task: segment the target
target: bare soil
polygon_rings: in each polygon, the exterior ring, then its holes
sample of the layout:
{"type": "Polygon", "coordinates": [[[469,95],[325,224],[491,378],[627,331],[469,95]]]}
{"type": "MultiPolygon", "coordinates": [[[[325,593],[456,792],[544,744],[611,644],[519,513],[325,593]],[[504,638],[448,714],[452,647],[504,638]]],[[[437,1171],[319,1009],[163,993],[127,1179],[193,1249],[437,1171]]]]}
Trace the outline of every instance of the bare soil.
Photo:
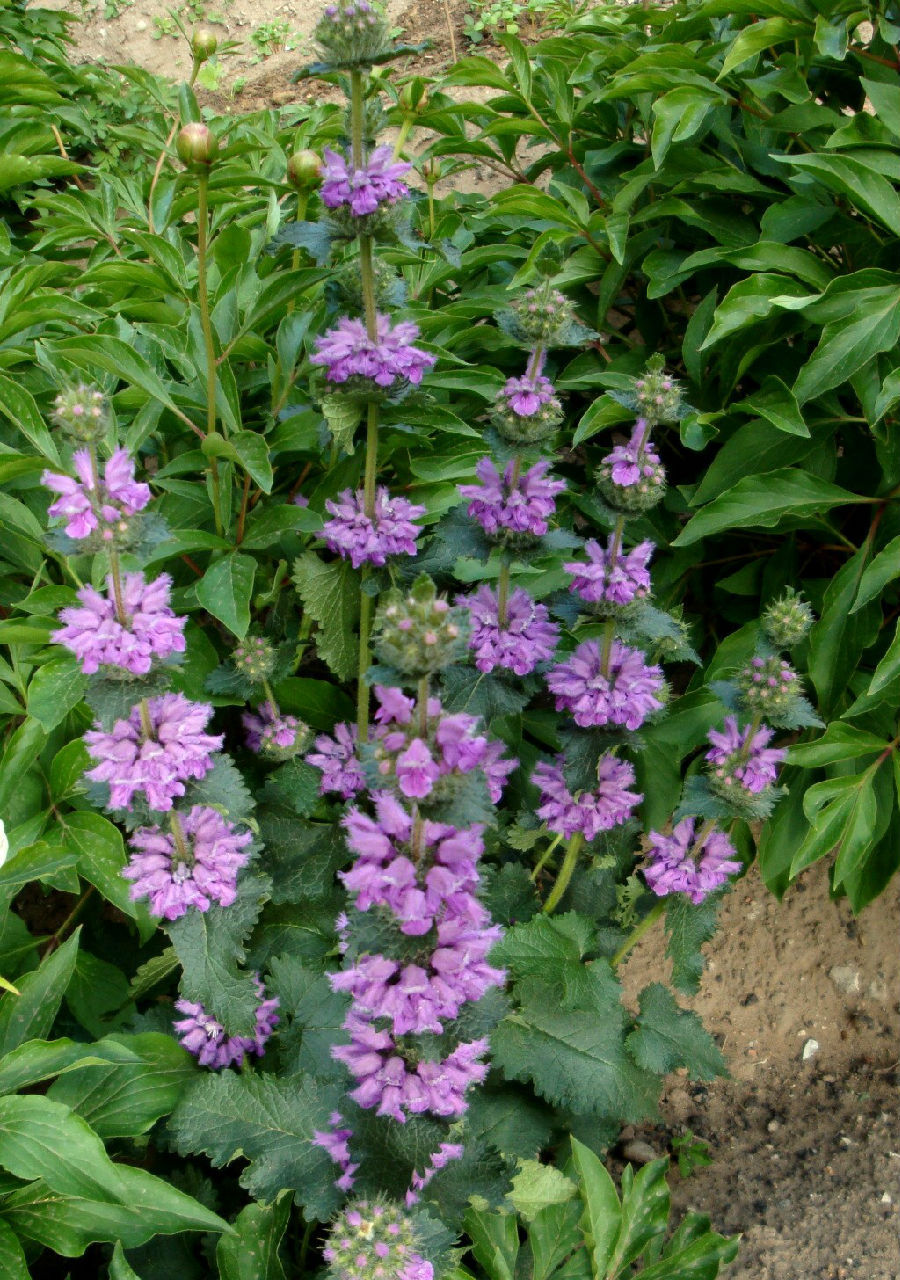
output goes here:
{"type": "MultiPolygon", "coordinates": [[[[676,1076],[664,1095],[663,1124],[624,1134],[619,1152],[662,1153],[688,1131],[707,1143],[714,1163],[684,1179],[673,1173],[673,1199],[680,1212],[693,1207],[709,1214],[716,1230],[743,1233],[742,1253],[728,1273],[730,1280],[900,1280],[900,1111],[897,1088],[900,1053],[900,883],[896,882],[856,920],[845,903],[829,900],[826,867],[816,866],[777,903],[753,871],[732,891],[723,909],[721,929],[708,948],[708,965],[698,997],[687,1001],[722,1044],[731,1078],[699,1086],[676,1076]]],[[[322,85],[289,85],[290,74],[313,55],[310,36],[320,8],[317,0],[225,0],[219,37],[240,42],[236,53],[225,60],[220,86],[199,95],[219,111],[256,109],[310,100],[323,93],[322,85]],[[295,46],[258,61],[249,34],[262,23],[288,19],[295,46]]],[[[176,79],[188,75],[191,57],[183,41],[153,38],[154,19],[169,12],[164,0],[137,0],[104,17],[103,0],[86,0],[77,56],[110,64],[131,62],[176,79]]],[[[432,47],[415,64],[419,74],[437,74],[452,54],[445,0],[390,0],[389,13],[410,44],[429,39],[432,47]]],[[[630,994],[667,973],[663,939],[651,934],[631,954],[624,974],[630,994]]],[[[448,0],[455,49],[468,52],[462,29],[466,0],[448,0]]],[[[500,185],[494,174],[469,175],[486,192],[500,185]]],[[[79,11],[75,0],[41,0],[44,5],[79,11]]]]}

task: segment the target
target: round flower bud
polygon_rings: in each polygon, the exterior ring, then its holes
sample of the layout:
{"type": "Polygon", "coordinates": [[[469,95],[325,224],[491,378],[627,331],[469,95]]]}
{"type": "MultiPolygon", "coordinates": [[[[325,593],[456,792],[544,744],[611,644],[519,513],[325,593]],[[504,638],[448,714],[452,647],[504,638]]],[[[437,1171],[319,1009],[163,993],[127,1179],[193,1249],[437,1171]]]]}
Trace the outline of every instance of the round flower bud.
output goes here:
{"type": "Polygon", "coordinates": [[[634,382],[636,404],[639,414],[652,424],[677,420],[680,414],[681,398],[681,390],[679,384],[664,372],[662,357],[656,356],[649,361],[646,373],[634,382]]]}
{"type": "Polygon", "coordinates": [[[787,662],[775,655],[757,656],[739,673],[737,680],[743,704],[751,714],[759,714],[774,720],[783,718],[790,710],[800,691],[798,676],[787,662]]]}
{"type": "Polygon", "coordinates": [[[513,307],[520,328],[525,336],[535,342],[550,343],[573,318],[571,304],[560,291],[540,288],[526,291],[524,295],[513,303],[513,307]]]}
{"type": "Polygon", "coordinates": [[[414,583],[411,594],[405,596],[396,590],[386,592],[375,618],[374,647],[380,661],[398,669],[411,679],[417,680],[461,659],[465,652],[468,630],[467,611],[462,608],[452,608],[444,598],[438,596],[433,582],[423,574],[414,583]]]}
{"type": "Polygon", "coordinates": [[[404,85],[399,95],[399,105],[405,114],[415,114],[424,111],[428,104],[429,98],[427,83],[423,77],[416,76],[404,85]]]}
{"type": "Polygon", "coordinates": [[[532,414],[525,416],[517,414],[502,395],[497,400],[490,419],[502,437],[507,441],[514,444],[533,444],[545,439],[563,422],[564,412],[560,400],[555,396],[538,407],[532,414]]]}
{"type": "Polygon", "coordinates": [[[287,183],[300,192],[309,192],[320,185],[322,172],[322,164],[318,155],[310,150],[302,150],[291,155],[287,162],[287,183]]]}
{"type": "Polygon", "coordinates": [[[206,28],[198,28],[193,32],[191,40],[191,49],[194,62],[199,64],[205,62],[215,54],[218,46],[218,40],[214,32],[206,28]]]}
{"type": "Polygon", "coordinates": [[[328,5],[315,29],[315,36],[327,60],[350,66],[369,65],[390,49],[390,28],[381,11],[365,0],[341,0],[336,4],[328,5]]]}
{"type": "Polygon", "coordinates": [[[53,422],[75,440],[85,443],[95,442],[104,435],[109,424],[109,408],[104,394],[95,386],[80,382],[55,396],[52,418],[53,422]]]}
{"type": "Polygon", "coordinates": [[[276,656],[274,648],[269,641],[259,636],[249,636],[233,650],[232,659],[237,672],[251,682],[257,683],[269,678],[274,671],[276,656]]]}
{"type": "Polygon", "coordinates": [[[218,142],[215,136],[207,126],[199,122],[190,122],[182,127],[176,137],[176,150],[179,157],[185,165],[192,169],[205,168],[211,165],[218,151],[218,142]]]}
{"type": "Polygon", "coordinates": [[[440,160],[434,157],[426,160],[422,167],[422,176],[428,184],[435,184],[442,178],[443,169],[440,160]]]}
{"type": "Polygon", "coordinates": [[[762,614],[761,622],[764,632],[771,643],[779,649],[789,649],[800,643],[809,632],[816,619],[809,603],[793,590],[789,590],[784,596],[770,603],[762,614]]]}
{"type": "Polygon", "coordinates": [[[323,1257],[333,1280],[433,1280],[433,1266],[417,1250],[417,1243],[411,1220],[399,1206],[382,1200],[358,1200],[348,1204],[334,1221],[323,1250],[323,1257]]]}

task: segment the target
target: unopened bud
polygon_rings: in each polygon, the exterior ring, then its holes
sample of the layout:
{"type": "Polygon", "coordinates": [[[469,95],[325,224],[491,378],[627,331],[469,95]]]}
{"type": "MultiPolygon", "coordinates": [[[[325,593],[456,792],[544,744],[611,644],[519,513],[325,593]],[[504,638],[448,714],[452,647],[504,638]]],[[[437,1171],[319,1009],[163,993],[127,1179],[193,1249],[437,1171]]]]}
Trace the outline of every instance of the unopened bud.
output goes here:
{"type": "Polygon", "coordinates": [[[192,57],[195,63],[200,64],[206,61],[214,55],[218,46],[218,40],[215,34],[207,28],[199,28],[192,33],[191,44],[192,57]]]}
{"type": "Polygon", "coordinates": [[[437,183],[441,178],[443,170],[440,160],[436,158],[430,158],[422,165],[422,174],[425,180],[429,185],[437,183]]]}
{"type": "MultiPolygon", "coordinates": [[[[544,288],[527,290],[513,305],[518,324],[524,335],[531,340],[547,344],[551,344],[560,331],[573,320],[572,306],[561,292],[544,288]]],[[[553,275],[559,267],[554,265],[553,275]]]]}
{"type": "Polygon", "coordinates": [[[190,122],[182,127],[176,137],[176,151],[182,162],[190,168],[205,168],[211,165],[218,151],[218,142],[215,136],[207,126],[199,122],[190,122]]]}
{"type": "Polygon", "coordinates": [[[665,373],[662,356],[654,356],[648,363],[646,373],[635,381],[634,388],[635,401],[638,412],[652,424],[677,420],[680,414],[682,398],[680,386],[674,379],[665,373]]]}
{"type": "Polygon", "coordinates": [[[463,657],[468,630],[466,610],[459,608],[451,608],[447,601],[437,596],[434,582],[424,573],[417,578],[409,595],[405,596],[395,590],[388,592],[376,616],[374,646],[379,660],[395,668],[411,679],[417,680],[440,670],[463,657]]]}
{"type": "Polygon", "coordinates": [[[421,77],[417,76],[404,85],[399,95],[399,105],[405,114],[414,114],[423,112],[427,107],[429,98],[426,81],[421,77]]]}
{"type": "Polygon", "coordinates": [[[775,655],[757,655],[739,674],[737,682],[740,690],[743,703],[748,711],[772,719],[782,719],[789,713],[801,691],[797,674],[787,662],[775,655]]]}
{"type": "Polygon", "coordinates": [[[104,435],[109,424],[109,414],[107,402],[103,393],[95,386],[81,382],[59,393],[54,400],[53,422],[75,440],[84,443],[90,443],[98,440],[104,435]]]}
{"type": "Polygon", "coordinates": [[[249,636],[233,650],[232,659],[237,672],[251,682],[261,682],[271,676],[275,666],[276,656],[274,648],[268,640],[260,636],[249,636]]]}
{"type": "Polygon", "coordinates": [[[296,190],[302,192],[308,192],[320,185],[322,173],[322,165],[319,156],[310,150],[301,150],[291,155],[287,162],[287,182],[296,190]]]}
{"type": "Polygon", "coordinates": [[[365,0],[340,0],[339,4],[332,4],[327,7],[315,29],[315,36],[327,60],[351,66],[370,65],[390,49],[390,28],[381,10],[365,0]]]}
{"type": "Polygon", "coordinates": [[[779,649],[789,649],[800,643],[809,632],[816,618],[809,603],[790,588],[783,597],[770,603],[765,610],[761,619],[763,629],[770,642],[779,649]]]}

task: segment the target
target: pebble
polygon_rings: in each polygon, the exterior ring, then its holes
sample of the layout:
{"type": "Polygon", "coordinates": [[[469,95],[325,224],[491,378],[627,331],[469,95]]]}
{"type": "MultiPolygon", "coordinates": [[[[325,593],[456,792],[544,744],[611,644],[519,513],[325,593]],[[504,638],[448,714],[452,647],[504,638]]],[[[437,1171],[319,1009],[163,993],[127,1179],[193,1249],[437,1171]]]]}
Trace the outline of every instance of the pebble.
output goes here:
{"type": "Polygon", "coordinates": [[[802,1050],[802,1060],[807,1061],[813,1058],[819,1051],[819,1043],[815,1039],[811,1038],[804,1043],[802,1050]]]}
{"type": "Polygon", "coordinates": [[[779,1121],[772,1119],[767,1124],[767,1131],[771,1133],[775,1133],[779,1130],[781,1126],[779,1121]]]}
{"type": "Polygon", "coordinates": [[[657,1158],[658,1154],[650,1144],[640,1139],[633,1139],[624,1146],[623,1155],[626,1160],[639,1165],[647,1164],[657,1158]]]}
{"type": "Polygon", "coordinates": [[[149,24],[144,20],[138,20],[135,25],[135,30],[138,32],[142,32],[146,30],[149,24]]]}
{"type": "Polygon", "coordinates": [[[881,1197],[880,1203],[887,1205],[893,1205],[893,1200],[891,1195],[889,1192],[885,1191],[881,1197]]]}
{"type": "Polygon", "coordinates": [[[839,991],[846,995],[858,994],[861,990],[861,979],[859,971],[848,965],[836,965],[829,970],[828,977],[839,991]]]}

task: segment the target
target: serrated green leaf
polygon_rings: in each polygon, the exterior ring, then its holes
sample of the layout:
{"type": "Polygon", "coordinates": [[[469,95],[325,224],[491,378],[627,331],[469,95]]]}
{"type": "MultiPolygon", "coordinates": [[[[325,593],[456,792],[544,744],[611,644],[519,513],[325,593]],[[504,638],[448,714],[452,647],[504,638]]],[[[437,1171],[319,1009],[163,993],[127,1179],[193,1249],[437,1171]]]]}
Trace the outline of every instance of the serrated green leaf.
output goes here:
{"type": "Polygon", "coordinates": [[[185,1096],[169,1122],[178,1148],[183,1154],[204,1152],[217,1168],[239,1157],[250,1161],[240,1178],[241,1184],[261,1201],[273,1201],[283,1189],[293,1190],[297,1202],[311,1219],[326,1220],[342,1200],[341,1193],[334,1188],[334,1166],[328,1153],[310,1142],[314,1132],[328,1129],[330,1113],[340,1107],[342,1091],[338,1086],[327,1086],[303,1076],[241,1075],[230,1072],[202,1077],[185,1096]]]}
{"type": "Polygon", "coordinates": [[[194,589],[199,602],[206,611],[223,623],[237,638],[244,639],[250,623],[250,602],[256,570],[256,559],[240,553],[234,553],[212,563],[194,589]]]}
{"type": "Polygon", "coordinates": [[[695,994],[698,990],[705,962],[701,947],[713,937],[716,929],[717,915],[722,898],[721,894],[708,895],[700,904],[693,904],[684,893],[668,896],[666,903],[666,929],[668,936],[666,955],[672,962],[672,981],[676,988],[688,994],[695,994]]]}
{"type": "Polygon", "coordinates": [[[565,1203],[577,1194],[577,1186],[558,1169],[551,1165],[546,1165],[535,1159],[520,1160],[517,1172],[512,1181],[509,1199],[516,1211],[529,1222],[546,1206],[565,1203]]]}
{"type": "Polygon", "coordinates": [[[492,952],[494,960],[508,969],[514,978],[545,977],[550,969],[559,967],[564,962],[579,962],[595,940],[595,929],[592,921],[573,912],[558,916],[540,915],[528,922],[514,926],[507,930],[492,952]]]}
{"type": "Polygon", "coordinates": [[[680,1008],[671,992],[660,983],[652,983],[639,993],[639,1011],[636,1029],[625,1038],[629,1051],[640,1066],[659,1075],[665,1075],[679,1067],[686,1067],[690,1078],[708,1080],[725,1073],[725,1063],[720,1051],[695,1012],[680,1008]]]}
{"type": "Polygon", "coordinates": [[[355,675],[358,655],[358,639],[356,633],[359,614],[359,578],[345,561],[326,563],[310,552],[298,558],[294,567],[294,581],[303,603],[305,612],[317,623],[316,644],[318,653],[340,680],[349,680],[355,675]]]}
{"type": "Polygon", "coordinates": [[[147,961],[136,969],[129,991],[130,998],[135,1001],[146,995],[178,969],[179,965],[177,954],[173,947],[167,947],[163,952],[147,961]]]}
{"type": "Polygon", "coordinates": [[[363,408],[359,402],[340,396],[326,396],[321,403],[321,408],[336,446],[351,455],[355,452],[354,436],[362,418],[363,408]]]}

